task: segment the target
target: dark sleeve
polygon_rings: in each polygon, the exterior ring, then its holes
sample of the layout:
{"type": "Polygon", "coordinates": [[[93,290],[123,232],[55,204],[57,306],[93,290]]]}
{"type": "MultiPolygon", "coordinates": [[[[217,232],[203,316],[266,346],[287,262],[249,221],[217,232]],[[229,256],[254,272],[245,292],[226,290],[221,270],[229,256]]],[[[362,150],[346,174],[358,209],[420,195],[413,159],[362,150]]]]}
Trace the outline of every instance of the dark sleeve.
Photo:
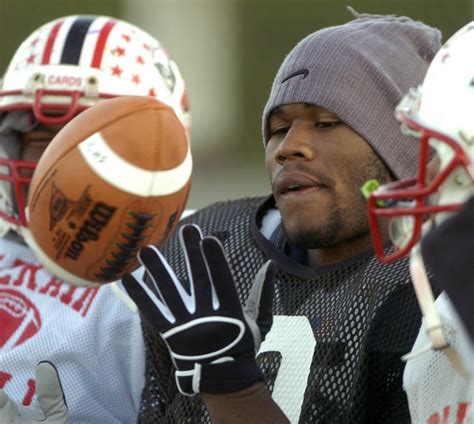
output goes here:
{"type": "Polygon", "coordinates": [[[417,336],[421,323],[421,315],[413,287],[409,283],[398,287],[380,307],[372,324],[369,334],[368,350],[367,409],[366,423],[403,424],[410,424],[410,420],[407,397],[403,387],[403,373],[405,364],[400,358],[411,350],[417,336]]]}
{"type": "Polygon", "coordinates": [[[138,420],[138,424],[145,424],[151,422],[163,422],[167,416],[168,408],[173,402],[173,398],[176,394],[173,385],[173,368],[166,347],[152,326],[142,319],[142,330],[144,338],[145,348],[145,383],[142,394],[138,420]]]}
{"type": "Polygon", "coordinates": [[[441,225],[430,231],[423,239],[421,243],[421,249],[424,262],[433,275],[431,282],[438,290],[446,292],[457,311],[469,335],[474,343],[474,197],[471,197],[462,210],[444,221],[441,225]]]}

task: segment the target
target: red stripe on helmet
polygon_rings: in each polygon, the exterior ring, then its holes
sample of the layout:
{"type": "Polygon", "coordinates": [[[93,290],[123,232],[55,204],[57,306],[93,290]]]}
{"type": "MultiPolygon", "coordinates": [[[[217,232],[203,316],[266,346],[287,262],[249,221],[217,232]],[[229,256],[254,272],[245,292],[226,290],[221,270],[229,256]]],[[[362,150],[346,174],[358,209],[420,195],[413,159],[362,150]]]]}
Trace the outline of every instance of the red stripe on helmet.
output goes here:
{"type": "Polygon", "coordinates": [[[41,63],[44,65],[45,64],[49,64],[50,59],[53,47],[55,41],[60,28],[64,22],[65,21],[61,20],[54,25],[50,33],[49,34],[46,44],[45,50],[44,50],[41,63]]]}
{"type": "Polygon", "coordinates": [[[118,21],[112,20],[108,20],[110,21],[106,22],[100,33],[95,49],[92,61],[91,66],[95,68],[99,68],[100,67],[104,51],[105,44],[110,33],[112,29],[118,21]]]}

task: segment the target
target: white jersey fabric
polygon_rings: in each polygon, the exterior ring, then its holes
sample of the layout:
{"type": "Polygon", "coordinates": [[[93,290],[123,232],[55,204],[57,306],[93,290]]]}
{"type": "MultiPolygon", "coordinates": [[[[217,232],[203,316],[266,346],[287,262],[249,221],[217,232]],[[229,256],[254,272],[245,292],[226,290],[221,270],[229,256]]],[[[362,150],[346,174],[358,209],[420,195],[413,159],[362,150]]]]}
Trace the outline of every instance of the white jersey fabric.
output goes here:
{"type": "MultiPolygon", "coordinates": [[[[407,393],[412,423],[417,424],[461,424],[474,423],[474,413],[472,405],[474,401],[474,352],[467,336],[447,295],[443,292],[437,299],[435,304],[443,326],[444,333],[449,344],[457,350],[462,358],[468,375],[463,376],[455,369],[445,354],[431,350],[408,361],[404,374],[404,387],[407,393]]],[[[419,334],[413,347],[413,352],[419,351],[430,343],[426,333],[425,323],[423,321],[419,334]]]]}
{"type": "Polygon", "coordinates": [[[144,380],[144,348],[139,313],[120,286],[109,284],[99,288],[79,288],[61,282],[46,271],[25,245],[0,238],[0,385],[14,401],[27,405],[34,404],[35,385],[34,374],[37,363],[43,360],[51,361],[58,368],[70,413],[71,423],[134,423],[137,417],[144,380]]]}

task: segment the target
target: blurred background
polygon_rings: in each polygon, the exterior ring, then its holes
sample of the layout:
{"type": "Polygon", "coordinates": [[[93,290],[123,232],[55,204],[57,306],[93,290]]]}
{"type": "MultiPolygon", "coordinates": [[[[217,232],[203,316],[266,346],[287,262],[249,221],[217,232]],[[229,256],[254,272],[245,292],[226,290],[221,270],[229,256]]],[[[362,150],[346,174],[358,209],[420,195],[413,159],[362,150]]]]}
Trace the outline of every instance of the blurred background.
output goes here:
{"type": "Polygon", "coordinates": [[[455,30],[474,18],[474,0],[220,0],[0,0],[0,38],[2,45],[0,56],[0,74],[4,72],[12,55],[21,42],[37,27],[58,17],[73,14],[103,14],[126,20],[146,30],[160,40],[178,64],[188,86],[192,116],[192,146],[194,157],[193,185],[188,206],[192,208],[202,207],[215,201],[269,193],[270,188],[264,165],[260,126],[261,113],[267,98],[273,78],[283,58],[302,37],[322,27],[340,24],[352,19],[345,7],[349,4],[360,13],[406,15],[441,29],[446,40],[455,30]]]}

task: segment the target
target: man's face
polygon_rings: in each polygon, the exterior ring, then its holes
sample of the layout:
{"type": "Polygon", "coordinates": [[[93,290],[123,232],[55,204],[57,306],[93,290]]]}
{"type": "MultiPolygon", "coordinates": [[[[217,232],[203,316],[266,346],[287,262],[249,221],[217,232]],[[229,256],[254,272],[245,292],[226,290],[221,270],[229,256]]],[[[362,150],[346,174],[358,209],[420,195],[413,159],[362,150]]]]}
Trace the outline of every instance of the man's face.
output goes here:
{"type": "Polygon", "coordinates": [[[292,104],[277,108],[271,115],[269,121],[270,138],[266,147],[266,165],[271,177],[272,190],[282,217],[284,229],[290,243],[306,249],[316,249],[337,246],[369,235],[369,229],[366,206],[361,199],[360,188],[367,180],[376,178],[382,184],[391,180],[391,174],[366,141],[335,115],[323,108],[305,104],[292,104]]]}
{"type": "MultiPolygon", "coordinates": [[[[23,135],[21,149],[20,160],[34,162],[38,162],[40,158],[47,146],[64,125],[65,124],[57,125],[48,125],[48,126],[40,124],[33,130],[23,135]]],[[[22,172],[23,176],[31,176],[32,171],[28,169],[24,169],[22,172]]]]}

